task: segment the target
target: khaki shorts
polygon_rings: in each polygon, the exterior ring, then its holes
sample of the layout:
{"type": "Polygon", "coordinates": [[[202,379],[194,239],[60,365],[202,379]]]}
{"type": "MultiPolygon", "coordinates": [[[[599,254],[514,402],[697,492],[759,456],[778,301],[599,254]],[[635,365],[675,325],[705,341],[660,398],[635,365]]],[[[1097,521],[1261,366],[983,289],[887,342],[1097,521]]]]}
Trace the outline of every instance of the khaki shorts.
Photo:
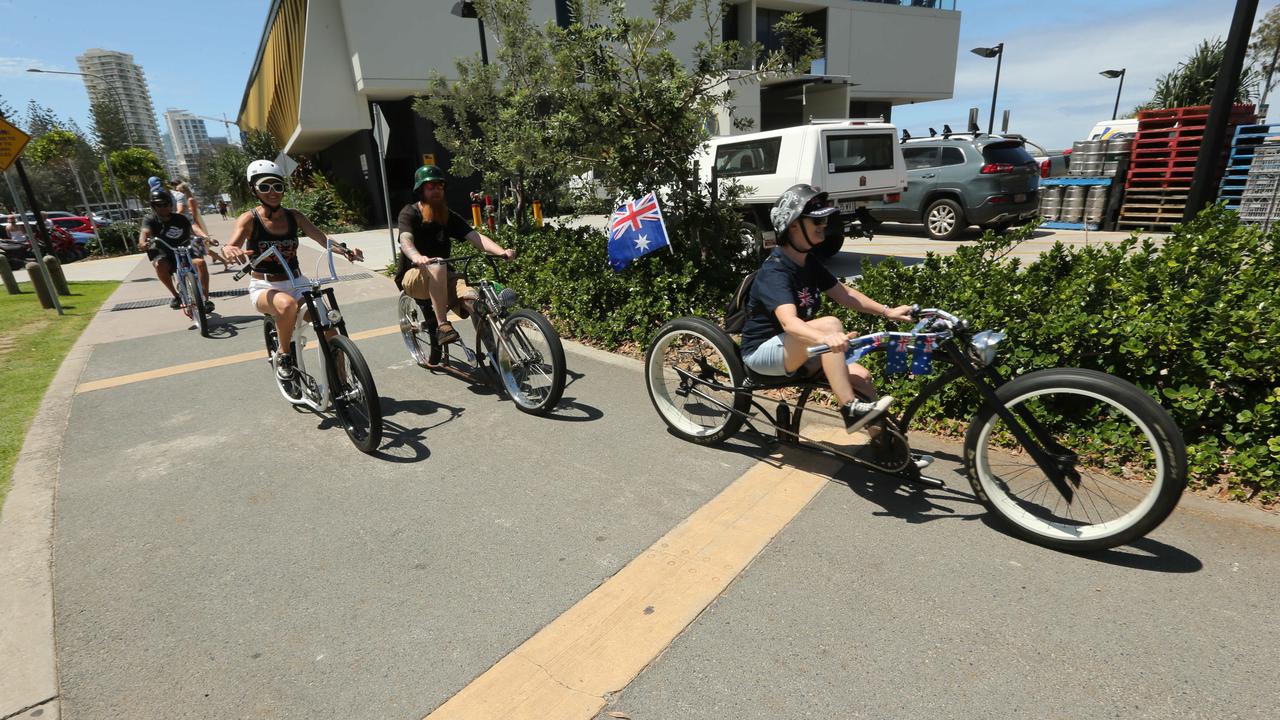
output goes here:
{"type": "MultiPolygon", "coordinates": [[[[448,306],[462,317],[467,317],[465,310],[461,307],[460,300],[474,300],[479,297],[477,292],[466,284],[462,276],[451,271],[448,275],[448,306]]],[[[430,300],[429,285],[429,273],[413,267],[408,269],[402,279],[402,286],[405,293],[411,297],[422,300],[430,300]]]]}

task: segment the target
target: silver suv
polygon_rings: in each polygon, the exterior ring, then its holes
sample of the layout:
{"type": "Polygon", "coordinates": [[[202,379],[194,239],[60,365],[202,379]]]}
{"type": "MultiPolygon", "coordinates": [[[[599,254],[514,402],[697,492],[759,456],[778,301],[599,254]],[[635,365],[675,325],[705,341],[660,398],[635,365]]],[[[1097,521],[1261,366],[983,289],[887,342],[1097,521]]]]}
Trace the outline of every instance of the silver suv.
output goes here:
{"type": "Polygon", "coordinates": [[[970,224],[1001,232],[1014,224],[1031,220],[1038,215],[1040,167],[1019,140],[985,135],[951,134],[937,137],[905,140],[901,146],[907,170],[908,186],[897,203],[871,202],[868,209],[873,220],[924,224],[931,238],[949,241],[970,224]]]}

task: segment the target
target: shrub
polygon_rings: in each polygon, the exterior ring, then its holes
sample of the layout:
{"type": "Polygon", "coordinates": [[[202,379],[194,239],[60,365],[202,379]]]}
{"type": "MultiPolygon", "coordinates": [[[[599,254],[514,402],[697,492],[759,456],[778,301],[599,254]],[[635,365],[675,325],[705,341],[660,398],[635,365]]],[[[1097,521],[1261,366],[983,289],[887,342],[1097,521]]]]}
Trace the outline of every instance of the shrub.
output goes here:
{"type": "Polygon", "coordinates": [[[101,247],[96,241],[91,241],[90,249],[94,255],[110,256],[123,254],[131,252],[131,248],[135,247],[140,230],[140,224],[132,222],[116,222],[109,226],[98,229],[98,234],[101,239],[101,247]]]}

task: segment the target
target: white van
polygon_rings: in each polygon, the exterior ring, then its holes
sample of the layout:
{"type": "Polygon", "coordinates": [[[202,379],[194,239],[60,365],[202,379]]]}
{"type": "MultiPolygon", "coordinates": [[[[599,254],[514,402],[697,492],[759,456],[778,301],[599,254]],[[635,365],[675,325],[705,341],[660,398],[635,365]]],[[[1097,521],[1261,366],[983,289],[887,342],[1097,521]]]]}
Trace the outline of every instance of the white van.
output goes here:
{"type": "Polygon", "coordinates": [[[1114,138],[1135,137],[1138,131],[1138,121],[1135,117],[1126,119],[1106,120],[1097,122],[1087,137],[1088,140],[1108,140],[1114,138]]]}
{"type": "MultiPolygon", "coordinates": [[[[876,119],[815,121],[809,125],[738,135],[713,138],[699,158],[701,179],[705,182],[735,180],[748,188],[742,197],[744,218],[743,239],[754,248],[769,249],[777,243],[769,220],[769,210],[786,188],[799,183],[807,183],[827,192],[838,205],[842,219],[853,219],[870,199],[895,202],[907,185],[906,169],[894,125],[876,119]]],[[[828,223],[828,238],[819,251],[829,257],[839,250],[844,238],[844,222],[828,223]]]]}

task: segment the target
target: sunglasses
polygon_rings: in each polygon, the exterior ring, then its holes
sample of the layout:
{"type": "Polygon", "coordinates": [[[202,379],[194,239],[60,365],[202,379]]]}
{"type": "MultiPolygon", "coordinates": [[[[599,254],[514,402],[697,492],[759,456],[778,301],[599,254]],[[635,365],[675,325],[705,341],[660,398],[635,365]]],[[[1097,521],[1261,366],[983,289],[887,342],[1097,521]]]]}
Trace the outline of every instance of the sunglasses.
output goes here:
{"type": "Polygon", "coordinates": [[[159,201],[153,202],[151,204],[152,207],[166,207],[171,205],[173,203],[166,201],[159,201]]]}
{"type": "Polygon", "coordinates": [[[268,192],[283,193],[285,189],[283,182],[277,181],[262,181],[255,185],[255,189],[259,192],[267,193],[268,192]]]}
{"type": "Polygon", "coordinates": [[[828,224],[828,218],[824,216],[825,217],[815,217],[805,216],[815,225],[820,226],[824,226],[828,224]]]}

